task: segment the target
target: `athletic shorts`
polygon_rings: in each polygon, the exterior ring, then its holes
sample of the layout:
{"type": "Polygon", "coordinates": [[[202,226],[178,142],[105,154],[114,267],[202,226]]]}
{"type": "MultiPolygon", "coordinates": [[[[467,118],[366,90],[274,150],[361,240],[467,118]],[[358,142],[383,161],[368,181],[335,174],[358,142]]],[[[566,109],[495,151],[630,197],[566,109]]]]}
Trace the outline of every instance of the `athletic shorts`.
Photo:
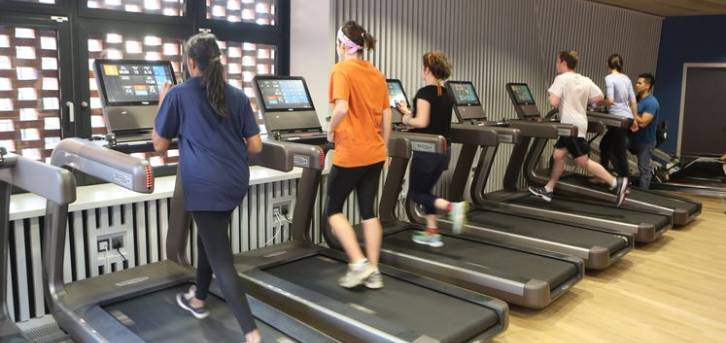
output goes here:
{"type": "Polygon", "coordinates": [[[585,138],[577,137],[560,137],[557,141],[554,146],[557,149],[566,149],[573,158],[577,158],[584,155],[588,155],[591,151],[589,144],[585,138]]]}

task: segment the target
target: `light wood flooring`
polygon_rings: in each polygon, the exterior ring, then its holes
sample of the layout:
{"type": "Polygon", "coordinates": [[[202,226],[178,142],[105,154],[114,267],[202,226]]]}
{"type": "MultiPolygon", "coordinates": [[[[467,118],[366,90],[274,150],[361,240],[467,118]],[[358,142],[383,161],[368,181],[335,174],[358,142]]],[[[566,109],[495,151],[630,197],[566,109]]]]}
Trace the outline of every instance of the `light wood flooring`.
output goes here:
{"type": "Polygon", "coordinates": [[[612,267],[599,273],[591,273],[565,295],[543,311],[531,311],[515,308],[511,309],[509,329],[497,338],[494,342],[640,342],[726,342],[726,199],[696,198],[704,203],[703,214],[687,227],[672,229],[656,242],[639,246],[612,267]]]}

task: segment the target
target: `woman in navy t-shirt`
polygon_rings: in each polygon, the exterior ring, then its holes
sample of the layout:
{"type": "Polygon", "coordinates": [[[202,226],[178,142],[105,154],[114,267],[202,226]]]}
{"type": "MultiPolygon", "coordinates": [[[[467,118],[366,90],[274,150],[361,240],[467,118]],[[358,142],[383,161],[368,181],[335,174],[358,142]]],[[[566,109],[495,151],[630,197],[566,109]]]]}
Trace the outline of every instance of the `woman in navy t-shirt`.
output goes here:
{"type": "Polygon", "coordinates": [[[249,177],[248,155],[259,153],[262,148],[259,132],[249,100],[242,91],[227,84],[224,78],[224,70],[220,60],[221,52],[213,34],[199,34],[190,38],[185,45],[185,62],[191,78],[176,87],[166,84],[160,92],[160,105],[155,124],[153,141],[156,152],[166,152],[172,138],[178,137],[180,155],[178,176],[182,181],[186,210],[191,212],[198,229],[198,256],[197,285],[191,287],[188,292],[177,294],[177,303],[200,320],[210,315],[204,304],[214,272],[227,302],[239,322],[248,343],[261,341],[234,267],[230,241],[227,232],[230,214],[242,201],[248,191],[249,177]]]}

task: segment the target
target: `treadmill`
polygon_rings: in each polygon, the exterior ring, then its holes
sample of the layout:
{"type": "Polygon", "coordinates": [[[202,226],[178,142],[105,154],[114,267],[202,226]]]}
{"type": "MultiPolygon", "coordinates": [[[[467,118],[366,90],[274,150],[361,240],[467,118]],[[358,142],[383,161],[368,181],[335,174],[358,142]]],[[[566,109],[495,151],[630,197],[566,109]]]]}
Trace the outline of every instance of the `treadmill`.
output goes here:
{"type": "MultiPolygon", "coordinates": [[[[348,342],[399,342],[406,341],[435,342],[485,341],[505,330],[508,324],[508,306],[502,301],[397,269],[381,265],[380,270],[386,279],[386,288],[379,290],[364,291],[345,289],[337,285],[337,280],[347,270],[347,257],[341,252],[314,244],[309,237],[315,209],[314,199],[320,187],[325,154],[321,146],[284,142],[284,146],[293,151],[295,166],[302,168],[302,177],[298,180],[291,229],[291,241],[237,255],[235,261],[244,287],[249,294],[341,341],[348,342]],[[424,313],[440,313],[444,310],[445,316],[419,316],[424,313]]],[[[281,76],[265,79],[280,81],[272,83],[253,82],[259,93],[266,94],[270,87],[280,91],[275,97],[258,97],[268,132],[276,129],[273,119],[291,112],[299,116],[308,116],[311,122],[317,118],[311,99],[307,96],[302,108],[295,95],[305,89],[304,79],[281,76]],[[271,99],[306,110],[291,110],[282,105],[273,107],[271,99]]],[[[392,138],[389,144],[399,149],[407,149],[409,143],[401,138],[392,138]]]]}
{"type": "MultiPolygon", "coordinates": [[[[66,242],[66,229],[68,206],[48,202],[46,217],[48,230],[43,251],[48,293],[46,297],[51,305],[51,312],[60,327],[75,339],[84,342],[151,342],[210,341],[228,342],[237,341],[244,337],[236,320],[221,298],[210,294],[207,305],[211,314],[206,320],[198,320],[177,306],[175,299],[176,293],[186,290],[195,279],[194,269],[188,264],[182,264],[169,260],[149,264],[67,284],[63,282],[64,249],[66,242]]],[[[77,138],[69,138],[60,142],[51,156],[51,164],[75,169],[103,180],[137,192],[148,193],[153,191],[154,180],[148,162],[77,138]]],[[[249,297],[252,311],[263,338],[268,341],[305,341],[330,342],[329,338],[257,300],[249,297]]],[[[291,170],[293,156],[280,144],[264,142],[265,156],[257,162],[280,170],[291,170]]],[[[170,225],[168,245],[188,240],[189,232],[170,225]]],[[[177,256],[185,247],[170,250],[177,256]]]]}
{"type": "MultiPolygon", "coordinates": [[[[490,168],[493,163],[495,151],[485,151],[477,164],[475,182],[470,189],[472,198],[474,202],[489,209],[505,211],[518,216],[525,217],[601,230],[614,230],[620,233],[634,235],[635,242],[650,242],[660,237],[671,225],[670,218],[665,216],[624,209],[618,209],[613,206],[602,206],[577,199],[573,200],[557,197],[548,203],[532,195],[525,189],[519,189],[518,182],[526,154],[531,141],[531,137],[524,137],[521,143],[515,146],[508,162],[502,191],[486,193],[484,189],[490,168]]],[[[575,127],[558,123],[557,126],[533,136],[539,136],[536,141],[544,141],[562,136],[576,136],[575,127]]],[[[517,99],[521,101],[523,107],[528,108],[534,107],[533,99],[527,87],[516,88],[508,87],[512,93],[516,91],[517,99]]],[[[540,115],[532,115],[509,121],[513,125],[525,125],[528,121],[537,122],[544,122],[540,115]]],[[[461,119],[466,120],[463,112],[458,112],[461,119]]],[[[459,111],[461,105],[454,108],[459,111]]]]}
{"type": "MultiPolygon", "coordinates": [[[[671,218],[673,225],[681,226],[689,223],[702,212],[701,203],[686,198],[655,191],[649,191],[632,188],[623,203],[622,208],[663,215],[671,218]]],[[[614,208],[616,196],[602,185],[593,185],[588,181],[589,177],[578,173],[565,172],[558,182],[556,189],[558,196],[565,196],[570,200],[585,201],[591,204],[607,205],[614,208]]],[[[521,119],[536,118],[542,118],[537,108],[527,84],[523,83],[509,83],[506,87],[518,115],[521,119]],[[518,97],[521,94],[528,94],[527,104],[521,104],[518,97]]],[[[548,140],[540,138],[534,141],[524,163],[524,176],[530,184],[542,185],[546,183],[549,178],[547,170],[538,169],[537,166],[548,140]]],[[[613,115],[595,112],[587,112],[590,127],[615,127],[628,128],[627,119],[613,115]]],[[[557,111],[553,111],[544,119],[549,120],[557,111]]]]}
{"type": "Polygon", "coordinates": [[[7,270],[9,254],[9,210],[12,187],[15,186],[36,194],[46,199],[50,202],[62,205],[66,205],[74,201],[76,197],[75,188],[75,181],[70,172],[44,163],[6,152],[4,148],[0,148],[0,194],[2,194],[3,203],[0,209],[0,343],[26,343],[32,341],[23,335],[21,331],[15,324],[8,313],[7,294],[8,287],[7,283],[8,279],[7,270]],[[37,182],[41,179],[45,182],[37,182]]]}
{"type": "MultiPolygon", "coordinates": [[[[583,264],[580,259],[514,245],[497,240],[490,240],[468,235],[443,234],[444,248],[433,248],[412,242],[412,234],[426,228],[422,224],[400,221],[395,214],[395,208],[412,151],[418,151],[443,154],[448,152],[447,140],[440,136],[398,131],[391,135],[406,138],[410,143],[410,149],[390,143],[389,155],[391,159],[380,200],[379,215],[383,229],[381,260],[384,264],[432,278],[448,282],[467,289],[499,298],[512,304],[535,309],[543,308],[556,300],[583,277],[583,264]]],[[[459,136],[463,141],[494,140],[498,135],[493,129],[456,125],[452,125],[451,137],[459,136]]],[[[406,99],[401,83],[397,80],[387,80],[392,107],[401,98],[406,99]]],[[[342,250],[339,243],[330,230],[325,230],[323,235],[329,246],[342,250]]],[[[401,116],[399,112],[392,116],[394,128],[402,128],[401,116]]]]}
{"type": "MultiPolygon", "coordinates": [[[[718,156],[712,156],[708,157],[700,156],[690,156],[678,158],[671,155],[659,149],[653,149],[653,160],[652,165],[654,165],[651,188],[661,190],[682,192],[711,197],[722,198],[726,198],[726,162],[720,160],[718,156]]],[[[635,163],[637,167],[637,159],[635,163]]]]}
{"type": "MultiPolygon", "coordinates": [[[[595,229],[528,218],[514,215],[503,210],[492,208],[485,202],[472,204],[473,208],[467,214],[467,224],[465,228],[465,235],[547,250],[583,259],[587,269],[603,269],[611,265],[634,248],[634,236],[607,229],[595,229]]],[[[454,201],[463,201],[466,183],[470,178],[472,164],[479,147],[483,152],[479,160],[487,164],[478,166],[477,178],[472,180],[472,188],[484,188],[494,155],[499,144],[504,143],[520,144],[520,137],[528,137],[549,132],[556,135],[558,130],[569,133],[577,129],[572,126],[555,123],[524,121],[495,122],[487,121],[474,88],[470,82],[450,81],[447,85],[447,90],[458,104],[456,113],[463,124],[452,124],[451,141],[462,145],[449,189],[449,200],[454,201]],[[466,140],[461,127],[481,131],[496,131],[489,140],[466,140]]],[[[425,225],[425,216],[416,210],[417,206],[408,199],[409,219],[425,225]]],[[[439,221],[441,227],[447,229],[447,233],[451,232],[452,222],[443,216],[439,221]]]]}

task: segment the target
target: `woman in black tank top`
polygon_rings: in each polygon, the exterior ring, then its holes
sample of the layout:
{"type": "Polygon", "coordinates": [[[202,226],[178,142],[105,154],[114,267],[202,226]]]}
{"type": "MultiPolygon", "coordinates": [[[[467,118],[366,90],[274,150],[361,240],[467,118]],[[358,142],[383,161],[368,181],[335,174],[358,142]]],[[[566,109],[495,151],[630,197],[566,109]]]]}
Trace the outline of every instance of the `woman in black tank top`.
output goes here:
{"type": "MultiPolygon", "coordinates": [[[[432,189],[443,172],[448,166],[450,156],[423,152],[414,152],[411,160],[408,195],[417,203],[423,206],[426,214],[427,230],[415,233],[413,238],[414,242],[435,247],[443,246],[441,236],[438,232],[437,219],[437,211],[447,211],[452,220],[454,233],[460,232],[464,224],[466,212],[466,202],[453,203],[432,194],[432,189]]],[[[449,77],[452,68],[443,52],[433,51],[423,55],[423,77],[427,85],[418,90],[414,99],[414,109],[412,113],[403,101],[397,104],[398,109],[403,115],[403,123],[409,126],[413,132],[441,135],[448,139],[451,121],[453,102],[441,82],[449,77]]]]}

